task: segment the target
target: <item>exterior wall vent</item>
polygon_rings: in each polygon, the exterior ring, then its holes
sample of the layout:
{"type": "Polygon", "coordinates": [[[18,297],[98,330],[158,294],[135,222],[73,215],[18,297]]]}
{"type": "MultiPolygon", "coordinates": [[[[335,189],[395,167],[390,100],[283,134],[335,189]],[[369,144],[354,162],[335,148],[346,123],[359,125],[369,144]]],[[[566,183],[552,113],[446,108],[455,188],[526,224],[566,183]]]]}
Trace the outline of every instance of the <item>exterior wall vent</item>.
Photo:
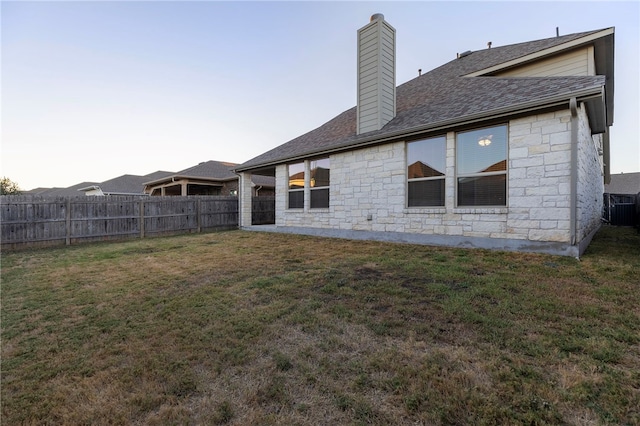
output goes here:
{"type": "Polygon", "coordinates": [[[358,71],[357,130],[358,134],[379,130],[396,115],[396,102],[395,39],[395,29],[385,21],[383,14],[373,14],[370,23],[358,30],[358,71]]]}

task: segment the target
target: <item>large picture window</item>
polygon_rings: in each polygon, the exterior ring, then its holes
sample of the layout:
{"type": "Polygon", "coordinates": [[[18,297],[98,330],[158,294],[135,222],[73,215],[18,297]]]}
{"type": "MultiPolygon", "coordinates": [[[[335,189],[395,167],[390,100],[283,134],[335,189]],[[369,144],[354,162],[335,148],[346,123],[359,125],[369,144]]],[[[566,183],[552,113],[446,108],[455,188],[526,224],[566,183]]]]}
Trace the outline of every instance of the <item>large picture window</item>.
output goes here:
{"type": "Polygon", "coordinates": [[[506,206],[507,158],[507,125],[492,127],[458,133],[456,139],[457,198],[457,206],[506,206]]]}
{"type": "Polygon", "coordinates": [[[288,192],[288,208],[293,209],[302,209],[304,206],[304,183],[305,179],[304,172],[304,163],[296,163],[288,166],[289,187],[288,192]]]}
{"type": "Polygon", "coordinates": [[[313,160],[310,163],[310,208],[329,208],[329,203],[330,170],[330,161],[328,157],[323,159],[313,160]]]}
{"type": "Polygon", "coordinates": [[[408,207],[431,206],[445,206],[445,178],[446,156],[446,137],[439,137],[410,142],[407,145],[408,207]]]}

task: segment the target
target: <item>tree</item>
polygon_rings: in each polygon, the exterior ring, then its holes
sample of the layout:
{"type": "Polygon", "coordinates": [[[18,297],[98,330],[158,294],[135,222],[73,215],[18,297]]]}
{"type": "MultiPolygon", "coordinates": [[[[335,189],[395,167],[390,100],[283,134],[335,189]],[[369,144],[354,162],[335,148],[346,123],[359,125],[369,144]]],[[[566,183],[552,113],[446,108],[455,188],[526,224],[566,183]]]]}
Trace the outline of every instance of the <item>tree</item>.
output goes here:
{"type": "Polygon", "coordinates": [[[6,177],[2,177],[0,180],[0,195],[18,195],[22,193],[22,192],[17,183],[12,181],[6,177]]]}

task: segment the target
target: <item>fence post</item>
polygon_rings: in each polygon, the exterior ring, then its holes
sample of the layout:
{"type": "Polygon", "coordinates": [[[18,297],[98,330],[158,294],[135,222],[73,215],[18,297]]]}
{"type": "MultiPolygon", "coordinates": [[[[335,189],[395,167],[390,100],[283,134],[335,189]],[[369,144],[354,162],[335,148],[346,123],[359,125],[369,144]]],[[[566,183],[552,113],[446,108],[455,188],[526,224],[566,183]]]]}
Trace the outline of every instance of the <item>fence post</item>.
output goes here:
{"type": "Polygon", "coordinates": [[[69,246],[71,241],[71,197],[67,197],[65,218],[66,228],[66,237],[65,242],[67,246],[69,246]]]}
{"type": "Polygon", "coordinates": [[[200,233],[201,231],[201,217],[202,213],[201,208],[201,200],[199,197],[197,200],[197,233],[200,233]]]}
{"type": "Polygon", "coordinates": [[[142,239],[144,238],[145,228],[144,207],[144,201],[140,199],[139,208],[140,234],[140,238],[142,239]]]}

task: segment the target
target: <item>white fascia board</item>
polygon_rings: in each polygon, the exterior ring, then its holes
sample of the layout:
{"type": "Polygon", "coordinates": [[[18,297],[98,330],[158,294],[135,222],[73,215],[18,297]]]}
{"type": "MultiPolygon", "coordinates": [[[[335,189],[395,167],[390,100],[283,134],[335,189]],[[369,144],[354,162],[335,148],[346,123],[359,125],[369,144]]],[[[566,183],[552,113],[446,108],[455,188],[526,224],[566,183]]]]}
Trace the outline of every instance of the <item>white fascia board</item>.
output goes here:
{"type": "Polygon", "coordinates": [[[475,77],[493,73],[533,61],[544,57],[580,46],[589,43],[598,39],[614,33],[614,28],[609,28],[604,30],[549,48],[515,59],[465,75],[465,77],[475,77]]]}

